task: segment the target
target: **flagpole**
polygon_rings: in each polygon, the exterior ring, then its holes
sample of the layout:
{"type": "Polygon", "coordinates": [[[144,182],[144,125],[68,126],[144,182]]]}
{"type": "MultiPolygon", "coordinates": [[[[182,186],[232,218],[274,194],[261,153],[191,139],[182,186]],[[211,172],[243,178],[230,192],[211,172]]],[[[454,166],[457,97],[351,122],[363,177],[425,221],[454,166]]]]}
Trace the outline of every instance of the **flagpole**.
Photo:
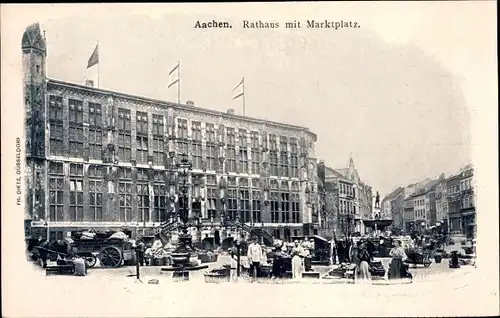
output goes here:
{"type": "Polygon", "coordinates": [[[101,55],[99,51],[100,51],[99,45],[99,41],[97,41],[98,57],[99,60],[98,61],[97,66],[98,64],[97,80],[97,88],[100,88],[100,82],[99,84],[100,80],[99,78],[100,76],[100,62],[101,58],[100,54],[101,55]]]}
{"type": "Polygon", "coordinates": [[[243,92],[243,116],[245,116],[245,88],[244,77],[242,78],[243,92]]]}
{"type": "Polygon", "coordinates": [[[180,81],[181,83],[180,78],[180,61],[178,61],[178,84],[177,82],[178,86],[177,95],[177,101],[179,105],[180,103],[180,81]]]}

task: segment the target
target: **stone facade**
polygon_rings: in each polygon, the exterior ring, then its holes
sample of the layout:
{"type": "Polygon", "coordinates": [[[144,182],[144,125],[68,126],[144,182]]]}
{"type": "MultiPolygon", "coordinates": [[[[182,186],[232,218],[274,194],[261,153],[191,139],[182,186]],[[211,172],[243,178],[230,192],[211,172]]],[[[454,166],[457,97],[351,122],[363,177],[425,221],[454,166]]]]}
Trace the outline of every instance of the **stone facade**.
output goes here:
{"type": "Polygon", "coordinates": [[[171,218],[180,209],[178,184],[180,180],[177,165],[185,154],[193,166],[189,174],[189,216],[200,221],[203,226],[216,227],[222,225],[221,218],[265,228],[279,237],[285,228],[291,228],[297,235],[310,235],[317,226],[319,203],[317,199],[317,165],[314,149],[317,136],[306,128],[215,111],[204,108],[150,99],[47,78],[45,72],[46,44],[37,24],[27,29],[23,38],[23,54],[27,152],[26,160],[27,192],[26,219],[43,219],[50,230],[59,235],[64,231],[89,228],[115,229],[126,226],[141,231],[155,227],[171,218]]]}
{"type": "Polygon", "coordinates": [[[356,169],[352,158],[350,158],[348,168],[342,169],[333,169],[327,166],[322,162],[318,165],[318,169],[322,171],[319,175],[324,190],[325,210],[322,231],[326,237],[332,237],[335,230],[337,237],[357,232],[365,233],[363,219],[370,219],[373,208],[372,204],[373,200],[372,188],[367,184],[362,182],[356,169]]]}

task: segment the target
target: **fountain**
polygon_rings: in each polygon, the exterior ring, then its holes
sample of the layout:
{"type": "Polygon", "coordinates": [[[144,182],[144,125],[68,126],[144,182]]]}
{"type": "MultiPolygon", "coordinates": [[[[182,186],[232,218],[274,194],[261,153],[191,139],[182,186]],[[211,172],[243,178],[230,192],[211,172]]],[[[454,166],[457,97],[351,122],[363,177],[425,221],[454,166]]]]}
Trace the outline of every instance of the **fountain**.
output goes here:
{"type": "Polygon", "coordinates": [[[189,197],[188,193],[189,187],[188,179],[192,166],[188,160],[186,154],[183,154],[183,158],[177,165],[180,174],[183,178],[183,182],[179,185],[182,202],[179,215],[182,223],[179,227],[179,245],[175,251],[171,254],[173,265],[165,267],[161,269],[162,271],[173,272],[173,278],[177,280],[189,280],[189,272],[191,271],[204,269],[208,268],[208,265],[204,265],[192,264],[191,259],[195,255],[195,250],[192,245],[192,236],[188,233],[188,229],[190,222],[188,217],[189,207],[189,197]]]}

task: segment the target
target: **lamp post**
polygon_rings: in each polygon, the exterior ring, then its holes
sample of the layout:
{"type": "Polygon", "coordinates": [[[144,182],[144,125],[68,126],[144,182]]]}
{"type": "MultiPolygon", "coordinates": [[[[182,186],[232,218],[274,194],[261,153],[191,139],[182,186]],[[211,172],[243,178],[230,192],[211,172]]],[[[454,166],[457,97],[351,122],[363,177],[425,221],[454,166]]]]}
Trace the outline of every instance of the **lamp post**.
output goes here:
{"type": "Polygon", "coordinates": [[[306,183],[306,187],[305,191],[306,197],[306,206],[308,209],[311,208],[312,204],[312,192],[309,187],[309,185],[310,184],[306,183]]]}

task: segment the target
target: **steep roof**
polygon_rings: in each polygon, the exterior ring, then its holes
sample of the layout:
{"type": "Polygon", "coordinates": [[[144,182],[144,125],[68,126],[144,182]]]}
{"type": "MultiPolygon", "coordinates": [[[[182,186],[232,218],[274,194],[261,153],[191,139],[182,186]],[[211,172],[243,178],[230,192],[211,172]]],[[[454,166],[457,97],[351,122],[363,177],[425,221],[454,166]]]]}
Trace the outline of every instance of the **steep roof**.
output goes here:
{"type": "Polygon", "coordinates": [[[385,196],[382,201],[391,200],[398,196],[400,192],[404,190],[402,187],[398,187],[390,193],[385,196]]]}
{"type": "Polygon", "coordinates": [[[339,172],[338,169],[333,169],[329,167],[326,166],[325,169],[325,180],[328,180],[329,176],[331,179],[332,177],[340,179],[344,181],[351,182],[346,176],[346,174],[344,173],[339,172]]]}
{"type": "Polygon", "coordinates": [[[34,23],[26,28],[22,38],[22,47],[23,49],[28,48],[34,48],[40,50],[44,52],[46,51],[46,44],[41,32],[39,23],[34,23]]]}
{"type": "Polygon", "coordinates": [[[335,171],[340,174],[344,176],[347,176],[347,174],[349,170],[348,168],[344,168],[342,169],[332,169],[335,171]]]}

